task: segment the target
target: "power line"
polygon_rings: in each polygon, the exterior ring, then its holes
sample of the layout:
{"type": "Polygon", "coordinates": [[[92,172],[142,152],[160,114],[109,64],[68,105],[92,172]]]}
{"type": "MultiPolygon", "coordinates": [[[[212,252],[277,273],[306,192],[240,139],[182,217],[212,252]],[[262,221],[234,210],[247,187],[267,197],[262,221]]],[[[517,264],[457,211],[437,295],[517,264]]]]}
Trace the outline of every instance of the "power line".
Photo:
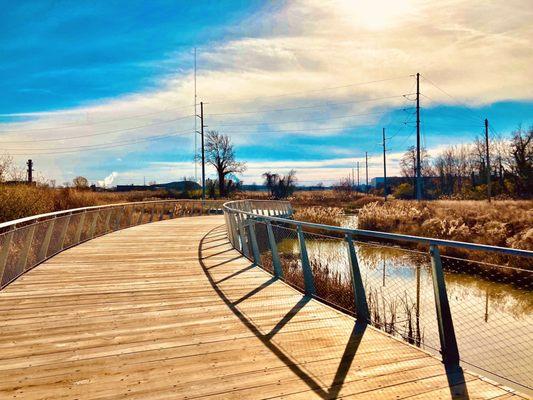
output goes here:
{"type": "MultiPolygon", "coordinates": [[[[454,113],[453,115],[454,117],[459,119],[460,118],[464,119],[465,121],[469,121],[470,123],[477,122],[479,123],[479,126],[482,126],[482,121],[478,121],[477,119],[472,117],[472,116],[464,114],[465,115],[458,115],[454,113]]],[[[438,102],[425,94],[421,93],[420,95],[431,101],[433,101],[438,102]]],[[[451,116],[453,111],[449,110],[440,110],[439,113],[447,113],[451,116]]]]}
{"type": "MultiPolygon", "coordinates": [[[[66,129],[74,127],[89,126],[97,125],[106,123],[126,120],[139,118],[147,116],[154,115],[170,111],[192,107],[193,105],[187,106],[182,106],[149,113],[141,114],[113,119],[101,120],[103,121],[90,122],[79,124],[60,125],[52,127],[37,128],[20,130],[0,130],[0,133],[24,133],[38,131],[57,130],[62,129],[66,129]]],[[[9,116],[9,114],[0,114],[0,116],[9,116]]]]}
{"type": "MultiPolygon", "coordinates": [[[[90,145],[70,147],[56,148],[59,149],[68,149],[67,151],[63,151],[43,153],[40,151],[55,150],[50,148],[42,149],[33,149],[29,148],[21,149],[4,149],[8,151],[30,151],[34,154],[33,152],[39,152],[38,155],[45,154],[56,154],[74,152],[86,149],[90,150],[97,149],[104,149],[110,147],[119,147],[123,145],[133,144],[148,141],[161,139],[174,136],[182,136],[183,134],[190,133],[190,129],[189,129],[185,131],[179,131],[168,134],[152,136],[150,137],[137,139],[132,141],[128,140],[128,141],[113,142],[90,145]]],[[[26,152],[27,153],[16,153],[12,155],[20,155],[31,154],[26,152]]]]}
{"type": "Polygon", "coordinates": [[[318,89],[309,90],[307,91],[291,92],[278,95],[262,96],[243,98],[228,101],[224,100],[214,102],[210,101],[209,104],[230,104],[241,103],[261,99],[276,98],[283,97],[287,97],[297,95],[313,93],[318,93],[331,90],[334,90],[351,87],[383,82],[387,81],[396,80],[409,77],[408,74],[404,76],[400,76],[382,79],[370,81],[353,83],[348,84],[339,86],[329,87],[318,89]]]}
{"type": "Polygon", "coordinates": [[[119,133],[133,130],[138,129],[174,122],[188,118],[193,117],[193,115],[189,115],[171,120],[162,121],[138,126],[116,130],[100,132],[92,134],[73,136],[62,138],[39,139],[29,140],[5,141],[0,140],[0,144],[11,143],[27,143],[42,142],[59,141],[75,139],[91,137],[98,136],[115,133],[119,133]]]}
{"type": "Polygon", "coordinates": [[[294,107],[290,108],[272,109],[266,109],[251,111],[237,112],[215,113],[208,114],[209,116],[228,115],[254,114],[269,112],[277,112],[294,110],[305,109],[321,108],[339,105],[360,103],[376,101],[387,99],[400,98],[405,95],[396,95],[394,96],[389,96],[369,99],[344,102],[324,104],[309,106],[294,107]]]}
{"type": "Polygon", "coordinates": [[[277,122],[259,122],[257,121],[245,123],[233,123],[225,124],[227,123],[220,124],[216,124],[216,126],[245,126],[268,125],[274,125],[294,123],[303,122],[307,122],[322,121],[327,120],[348,118],[361,116],[380,115],[384,115],[390,112],[398,111],[396,110],[391,110],[389,111],[382,111],[366,113],[358,114],[351,114],[340,116],[320,118],[307,119],[299,120],[288,120],[277,122]]]}
{"type": "Polygon", "coordinates": [[[460,100],[453,96],[437,85],[431,80],[425,76],[421,74],[422,78],[450,98],[459,104],[460,104],[467,108],[470,112],[470,113],[476,117],[476,120],[480,119],[479,120],[483,121],[483,118],[479,116],[476,112],[474,112],[472,108],[464,102],[460,100]]]}

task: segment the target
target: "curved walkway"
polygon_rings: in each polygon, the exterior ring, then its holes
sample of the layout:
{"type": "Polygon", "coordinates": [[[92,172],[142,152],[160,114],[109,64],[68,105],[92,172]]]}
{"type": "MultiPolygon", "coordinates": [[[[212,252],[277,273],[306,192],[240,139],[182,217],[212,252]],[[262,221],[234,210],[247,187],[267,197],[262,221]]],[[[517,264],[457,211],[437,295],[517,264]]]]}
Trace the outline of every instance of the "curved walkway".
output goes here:
{"type": "Polygon", "coordinates": [[[283,397],[293,399],[330,398],[464,398],[505,399],[516,396],[498,386],[470,374],[447,373],[439,361],[417,349],[393,339],[376,330],[355,324],[352,319],[317,302],[310,301],[250,263],[231,248],[226,238],[221,215],[177,219],[139,226],[110,234],[80,245],[62,253],[34,269],[0,292],[0,398],[98,399],[119,398],[173,399],[214,398],[242,399],[283,397]]]}

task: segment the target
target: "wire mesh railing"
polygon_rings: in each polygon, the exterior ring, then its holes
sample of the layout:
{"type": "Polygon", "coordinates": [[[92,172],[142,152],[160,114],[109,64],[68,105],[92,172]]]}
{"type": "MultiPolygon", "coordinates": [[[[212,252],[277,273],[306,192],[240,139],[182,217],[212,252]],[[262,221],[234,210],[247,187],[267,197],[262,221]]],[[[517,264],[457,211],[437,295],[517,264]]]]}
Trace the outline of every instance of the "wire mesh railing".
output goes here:
{"type": "Polygon", "coordinates": [[[115,231],[142,224],[186,216],[206,215],[214,213],[220,213],[222,208],[222,201],[169,200],[128,203],[81,208],[34,216],[0,224],[0,290],[29,270],[51,257],[66,249],[86,241],[115,231]]]}
{"type": "Polygon", "coordinates": [[[289,202],[243,200],[224,204],[228,236],[234,247],[258,265],[308,295],[337,308],[396,337],[441,356],[444,363],[454,367],[463,364],[505,384],[529,391],[533,388],[533,348],[530,344],[533,324],[532,265],[533,252],[515,249],[322,225],[292,220],[292,211],[289,202]],[[493,263],[481,262],[489,258],[493,263]]]}

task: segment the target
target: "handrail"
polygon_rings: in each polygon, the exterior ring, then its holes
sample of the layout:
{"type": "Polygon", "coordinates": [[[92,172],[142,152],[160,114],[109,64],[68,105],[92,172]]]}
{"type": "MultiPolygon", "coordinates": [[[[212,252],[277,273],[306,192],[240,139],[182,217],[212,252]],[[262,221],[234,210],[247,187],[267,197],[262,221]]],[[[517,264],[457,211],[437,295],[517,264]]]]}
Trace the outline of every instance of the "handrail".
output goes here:
{"type": "MultiPolygon", "coordinates": [[[[83,211],[87,211],[106,208],[122,206],[128,206],[142,204],[163,203],[174,202],[198,202],[201,200],[187,199],[171,199],[169,200],[154,200],[135,202],[130,202],[116,203],[101,205],[83,207],[79,208],[69,209],[53,212],[40,214],[0,223],[0,232],[7,228],[28,222],[39,220],[44,218],[61,216],[83,211]]],[[[205,200],[208,202],[216,202],[222,204],[222,201],[210,200],[205,200]]]]}
{"type": "Polygon", "coordinates": [[[100,205],[78,208],[42,214],[18,219],[0,224],[0,290],[29,270],[55,255],[69,248],[102,235],[133,226],[184,216],[204,215],[214,212],[221,212],[222,200],[210,200],[170,199],[100,205]]]}
{"type": "MultiPolygon", "coordinates": [[[[397,242],[409,242],[427,246],[428,252],[431,262],[429,273],[431,277],[442,361],[449,367],[458,368],[461,360],[445,282],[445,277],[439,247],[448,247],[502,254],[533,259],[533,251],[417,236],[347,228],[294,220],[292,208],[289,202],[247,200],[225,202],[223,206],[226,221],[228,238],[233,247],[250,259],[254,264],[263,266],[264,256],[268,256],[268,264],[275,277],[286,280],[285,268],[294,268],[294,264],[290,264],[294,258],[281,259],[278,246],[286,236],[289,228],[292,232],[290,236],[299,249],[299,254],[293,255],[298,259],[301,277],[299,288],[307,295],[322,300],[318,297],[314,274],[318,272],[311,267],[307,249],[306,235],[312,235],[313,231],[332,232],[346,243],[348,261],[353,293],[353,308],[359,321],[365,323],[373,323],[367,300],[366,287],[361,274],[358,253],[354,245],[354,238],[360,237],[397,242]],[[260,237],[262,246],[257,245],[260,237]],[[303,229],[308,228],[309,233],[303,229]]],[[[533,271],[510,267],[522,273],[533,273],[533,271]]],[[[507,379],[506,384],[513,382],[524,387],[521,383],[507,379]]],[[[417,288],[417,303],[420,295],[417,288]]],[[[417,283],[420,276],[417,271],[417,283]]]]}
{"type": "Polygon", "coordinates": [[[289,222],[286,218],[280,217],[259,215],[252,212],[235,209],[227,206],[235,202],[227,202],[222,206],[229,211],[238,212],[251,218],[259,220],[269,220],[275,222],[286,223],[290,223],[291,225],[317,229],[323,229],[334,232],[340,233],[344,235],[363,236],[378,239],[383,239],[397,241],[415,242],[420,244],[453,247],[481,251],[488,251],[523,257],[533,258],[533,251],[496,246],[457,241],[410,235],[390,233],[377,231],[354,229],[328,225],[295,220],[291,219],[289,222]]]}

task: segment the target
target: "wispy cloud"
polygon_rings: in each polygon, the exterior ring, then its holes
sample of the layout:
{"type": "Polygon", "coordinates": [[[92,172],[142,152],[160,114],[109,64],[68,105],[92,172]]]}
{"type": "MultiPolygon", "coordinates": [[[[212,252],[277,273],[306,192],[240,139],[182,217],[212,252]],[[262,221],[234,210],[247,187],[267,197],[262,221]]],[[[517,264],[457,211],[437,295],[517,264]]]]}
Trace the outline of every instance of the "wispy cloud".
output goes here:
{"type": "MultiPolygon", "coordinates": [[[[289,2],[281,8],[269,8],[231,28],[231,39],[214,41],[199,48],[198,94],[206,103],[206,121],[210,128],[227,132],[239,147],[261,146],[277,157],[261,162],[250,153],[249,168],[244,177],[248,181],[258,181],[265,169],[297,169],[301,180],[338,180],[354,162],[349,157],[354,145],[375,147],[376,137],[362,137],[358,143],[343,146],[338,143],[340,133],[375,124],[392,109],[413,106],[402,94],[412,93],[414,80],[408,75],[419,71],[457,98],[474,106],[504,100],[533,100],[533,80],[529,70],[533,60],[531,45],[533,13],[526,0],[496,0],[484,3],[482,13],[477,5],[465,0],[430,1],[426,0],[371,1],[357,0],[309,0],[289,2]],[[308,145],[305,161],[284,156],[283,140],[298,137],[331,137],[329,144],[308,145]],[[323,160],[326,147],[333,158],[323,160]],[[364,86],[350,83],[379,81],[364,86]]],[[[139,181],[145,174],[162,181],[195,174],[192,159],[194,136],[193,77],[190,68],[159,80],[156,88],[107,100],[97,100],[83,107],[42,113],[20,113],[12,122],[0,124],[0,141],[3,151],[13,154],[19,162],[31,155],[44,175],[60,180],[71,180],[64,168],[93,174],[96,164],[100,175],[116,169],[115,182],[139,181]],[[177,159],[181,162],[170,164],[153,161],[177,159]],[[123,147],[113,147],[113,143],[133,143],[123,147]]],[[[457,102],[445,93],[423,82],[424,106],[457,102]]],[[[171,63],[190,55],[178,50],[166,61],[171,63]]],[[[377,159],[369,170],[370,176],[380,175],[377,159]]],[[[390,174],[397,172],[392,164],[390,174]]]]}

